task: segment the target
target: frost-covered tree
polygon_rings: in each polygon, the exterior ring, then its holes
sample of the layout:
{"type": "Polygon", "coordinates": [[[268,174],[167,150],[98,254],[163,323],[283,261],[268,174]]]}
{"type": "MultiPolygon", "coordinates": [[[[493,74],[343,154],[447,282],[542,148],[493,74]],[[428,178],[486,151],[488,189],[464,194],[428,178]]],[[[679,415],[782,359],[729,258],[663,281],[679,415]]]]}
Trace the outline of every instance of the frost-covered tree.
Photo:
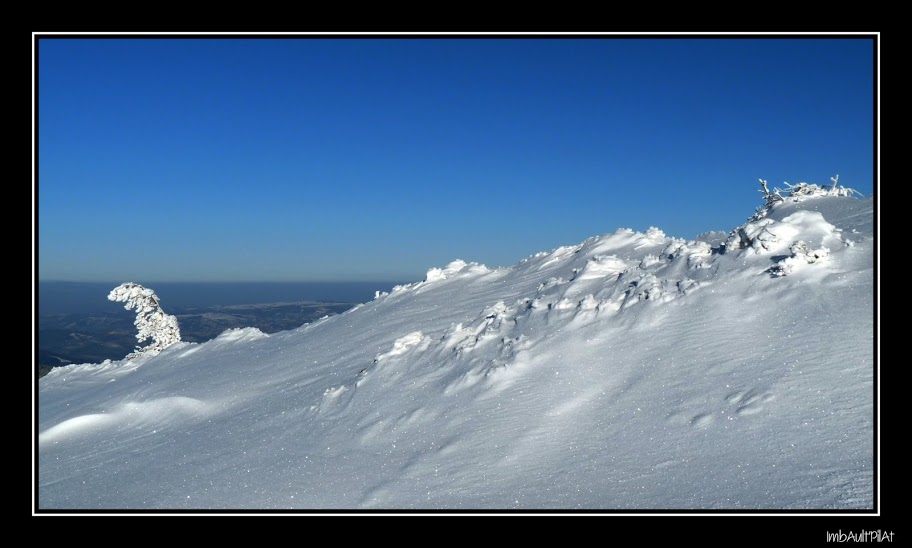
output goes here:
{"type": "Polygon", "coordinates": [[[164,313],[160,306],[158,297],[152,290],[135,283],[127,282],[113,289],[108,296],[109,300],[117,302],[126,302],[124,308],[128,310],[136,310],[136,319],[134,323],[138,330],[136,337],[140,343],[151,338],[152,342],[143,348],[136,346],[136,351],[128,355],[127,360],[143,355],[154,355],[171,345],[181,341],[181,337],[177,320],[175,316],[164,313]]]}

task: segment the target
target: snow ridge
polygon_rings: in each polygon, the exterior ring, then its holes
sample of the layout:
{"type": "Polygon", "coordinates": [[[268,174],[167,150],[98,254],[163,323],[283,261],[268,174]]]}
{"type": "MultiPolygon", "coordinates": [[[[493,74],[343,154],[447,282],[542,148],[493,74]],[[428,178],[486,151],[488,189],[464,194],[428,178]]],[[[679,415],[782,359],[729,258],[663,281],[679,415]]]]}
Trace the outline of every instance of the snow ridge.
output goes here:
{"type": "Polygon", "coordinates": [[[39,382],[39,503],[42,508],[642,508],[870,508],[872,504],[873,243],[872,200],[813,192],[774,201],[724,238],[716,234],[694,241],[670,237],[655,227],[643,232],[625,229],[528,257],[512,267],[494,269],[460,260],[428,271],[425,280],[397,287],[346,313],[268,336],[252,328],[228,331],[204,344],[178,343],[147,359],[57,368],[39,382]]]}

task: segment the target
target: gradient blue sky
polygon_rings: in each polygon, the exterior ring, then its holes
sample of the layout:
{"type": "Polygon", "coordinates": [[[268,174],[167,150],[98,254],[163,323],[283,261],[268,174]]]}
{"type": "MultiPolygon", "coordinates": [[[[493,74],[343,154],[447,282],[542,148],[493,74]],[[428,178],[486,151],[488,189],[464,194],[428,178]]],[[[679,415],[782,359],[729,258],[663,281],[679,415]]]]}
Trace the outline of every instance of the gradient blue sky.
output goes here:
{"type": "Polygon", "coordinates": [[[213,281],[420,280],[426,270],[457,258],[505,267],[528,255],[626,227],[642,230],[656,225],[670,235],[690,238],[709,230],[729,230],[744,221],[761,202],[756,180],[826,183],[837,172],[841,182],[870,195],[873,186],[874,46],[872,39],[614,38],[554,39],[314,39],[81,39],[41,38],[38,47],[38,279],[84,281],[213,281]]]}

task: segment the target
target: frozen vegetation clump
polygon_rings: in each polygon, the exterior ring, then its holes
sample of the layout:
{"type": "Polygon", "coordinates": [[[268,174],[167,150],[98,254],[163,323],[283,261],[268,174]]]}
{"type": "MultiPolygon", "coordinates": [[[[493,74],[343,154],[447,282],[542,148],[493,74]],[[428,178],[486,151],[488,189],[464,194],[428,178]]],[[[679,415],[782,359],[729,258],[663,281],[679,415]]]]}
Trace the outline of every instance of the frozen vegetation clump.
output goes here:
{"type": "Polygon", "coordinates": [[[781,260],[770,269],[771,274],[775,277],[785,276],[792,273],[796,268],[804,264],[813,264],[825,258],[829,255],[830,251],[827,247],[822,247],[812,250],[805,241],[800,240],[793,243],[789,248],[791,256],[781,260]]]}
{"type": "MultiPolygon", "coordinates": [[[[801,202],[804,198],[817,197],[838,197],[863,196],[859,191],[838,184],[839,175],[831,177],[832,185],[824,186],[802,182],[792,185],[785,181],[786,191],[776,188],[770,189],[766,180],[758,179],[761,187],[759,191],[763,195],[764,205],[757,207],[754,215],[743,225],[733,230],[723,245],[723,252],[732,252],[740,249],[751,248],[758,253],[768,252],[782,244],[782,235],[771,229],[779,223],[767,218],[768,214],[779,204],[787,202],[801,202]]],[[[815,253],[824,253],[819,257],[826,256],[826,248],[809,251],[810,255],[804,254],[799,250],[798,255],[790,248],[794,255],[787,260],[799,256],[809,258],[808,263],[816,262],[815,253]]],[[[778,275],[785,275],[791,272],[791,268],[780,271],[778,275]]],[[[808,246],[803,242],[793,242],[792,247],[801,244],[808,246]]]]}
{"type": "Polygon", "coordinates": [[[838,184],[839,175],[830,178],[832,185],[824,186],[802,182],[792,185],[787,182],[782,183],[787,187],[785,191],[778,188],[769,189],[767,180],[759,179],[759,183],[761,187],[759,191],[764,197],[765,206],[758,207],[756,213],[751,220],[757,220],[765,216],[775,204],[789,200],[797,202],[806,197],[829,196],[854,196],[863,197],[861,193],[853,189],[838,184]]]}
{"type": "Polygon", "coordinates": [[[136,337],[140,343],[151,338],[152,342],[144,347],[136,346],[136,351],[128,355],[127,360],[144,355],[155,355],[174,343],[182,341],[176,317],[165,313],[160,307],[158,297],[152,290],[135,283],[127,282],[113,289],[108,296],[109,300],[117,302],[126,302],[124,308],[128,310],[135,310],[137,315],[134,324],[138,330],[136,337]]]}

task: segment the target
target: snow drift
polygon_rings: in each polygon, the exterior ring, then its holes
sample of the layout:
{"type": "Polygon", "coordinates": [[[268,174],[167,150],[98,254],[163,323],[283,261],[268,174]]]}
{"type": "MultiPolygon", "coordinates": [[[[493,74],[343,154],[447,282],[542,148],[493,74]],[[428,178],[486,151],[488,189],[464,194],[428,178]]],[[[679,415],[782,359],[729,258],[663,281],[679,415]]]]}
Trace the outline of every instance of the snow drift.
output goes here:
{"type": "Polygon", "coordinates": [[[152,358],[59,367],[39,381],[37,494],[39,509],[346,509],[350,508],[605,509],[870,509],[873,505],[873,200],[836,196],[809,196],[775,202],[725,238],[677,239],[654,228],[642,233],[625,229],[530,257],[507,269],[458,261],[430,270],[425,281],[398,287],[346,313],[268,336],[255,329],[230,330],[206,344],[177,343],[152,358]]]}

